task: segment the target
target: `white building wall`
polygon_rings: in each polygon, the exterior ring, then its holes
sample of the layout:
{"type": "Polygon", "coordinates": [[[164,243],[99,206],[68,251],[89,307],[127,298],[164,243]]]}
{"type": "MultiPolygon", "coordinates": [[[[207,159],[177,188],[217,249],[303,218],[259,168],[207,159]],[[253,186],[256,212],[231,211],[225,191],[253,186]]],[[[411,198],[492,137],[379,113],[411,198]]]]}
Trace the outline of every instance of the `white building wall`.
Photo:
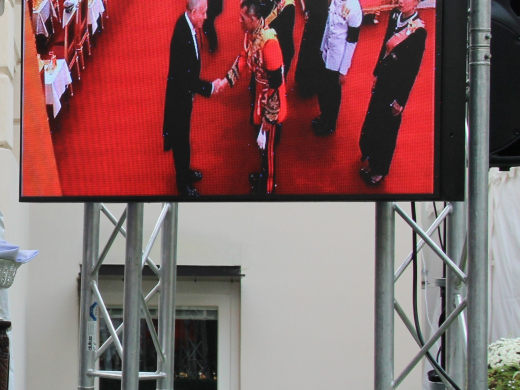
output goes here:
{"type": "MultiPolygon", "coordinates": [[[[5,230],[5,239],[26,249],[30,246],[29,227],[29,205],[18,203],[19,157],[19,131],[20,113],[19,109],[20,51],[19,39],[15,39],[20,32],[19,24],[20,20],[20,4],[11,0],[6,0],[4,13],[0,18],[0,186],[0,210],[4,216],[5,230]]],[[[12,364],[15,372],[15,377],[11,379],[17,390],[27,390],[27,366],[26,362],[27,352],[27,325],[30,319],[27,309],[30,294],[29,287],[29,266],[23,266],[18,270],[14,285],[8,290],[11,322],[12,320],[11,345],[12,364]]]]}

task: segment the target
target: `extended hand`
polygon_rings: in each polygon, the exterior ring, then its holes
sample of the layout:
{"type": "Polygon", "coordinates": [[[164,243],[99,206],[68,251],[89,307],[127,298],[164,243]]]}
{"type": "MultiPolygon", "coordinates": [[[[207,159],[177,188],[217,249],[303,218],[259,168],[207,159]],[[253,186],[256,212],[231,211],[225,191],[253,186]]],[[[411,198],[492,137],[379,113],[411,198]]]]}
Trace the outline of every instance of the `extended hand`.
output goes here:
{"type": "Polygon", "coordinates": [[[228,84],[227,80],[225,79],[220,79],[220,78],[213,81],[213,94],[221,93],[226,87],[228,84]]]}

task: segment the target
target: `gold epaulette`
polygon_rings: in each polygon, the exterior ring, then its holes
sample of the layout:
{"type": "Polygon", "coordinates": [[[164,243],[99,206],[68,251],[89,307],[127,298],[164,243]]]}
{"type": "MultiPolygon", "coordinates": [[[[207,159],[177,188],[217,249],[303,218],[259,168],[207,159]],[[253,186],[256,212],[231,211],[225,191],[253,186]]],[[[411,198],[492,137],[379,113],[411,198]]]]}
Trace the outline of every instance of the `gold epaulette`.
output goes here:
{"type": "Polygon", "coordinates": [[[271,39],[276,39],[277,37],[276,32],[274,29],[270,28],[265,28],[267,29],[262,30],[263,39],[262,39],[264,43],[271,39]]]}

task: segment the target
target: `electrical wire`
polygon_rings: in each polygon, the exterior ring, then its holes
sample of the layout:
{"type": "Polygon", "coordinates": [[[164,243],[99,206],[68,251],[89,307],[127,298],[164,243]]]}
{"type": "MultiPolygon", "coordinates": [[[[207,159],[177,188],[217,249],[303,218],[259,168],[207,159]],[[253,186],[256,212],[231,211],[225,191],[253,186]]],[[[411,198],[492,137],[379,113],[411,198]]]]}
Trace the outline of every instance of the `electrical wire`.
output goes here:
{"type": "MultiPolygon", "coordinates": [[[[422,272],[424,273],[425,287],[424,292],[425,290],[424,297],[425,306],[426,318],[428,323],[431,329],[435,328],[434,327],[431,320],[429,316],[429,308],[427,295],[428,285],[429,284],[428,275],[426,272],[422,272]]],[[[423,267],[423,270],[426,270],[426,262],[425,257],[423,251],[421,251],[421,255],[423,267]]],[[[439,342],[440,341],[436,341],[435,345],[436,345],[438,349],[440,349],[439,342]]]]}
{"type": "MultiPolygon", "coordinates": [[[[441,238],[441,231],[440,224],[436,229],[438,234],[439,240],[440,246],[441,244],[441,248],[445,253],[446,249],[446,245],[445,247],[446,239],[446,227],[445,218],[442,223],[443,227],[443,235],[444,239],[441,238]]],[[[437,209],[436,204],[437,203],[433,202],[433,206],[436,219],[438,218],[438,213],[437,209]]],[[[446,203],[445,202],[444,207],[446,207],[446,203]]]]}
{"type": "MultiPolygon", "coordinates": [[[[417,249],[416,251],[417,243],[417,234],[414,229],[412,238],[413,242],[412,256],[413,274],[413,313],[416,332],[422,348],[425,344],[420,325],[418,313],[418,286],[417,282],[418,272],[417,249]]],[[[439,373],[452,385],[455,390],[461,390],[451,377],[449,376],[428,351],[426,354],[428,360],[436,370],[439,373]]],[[[415,223],[417,220],[415,202],[411,202],[412,218],[415,223]]]]}

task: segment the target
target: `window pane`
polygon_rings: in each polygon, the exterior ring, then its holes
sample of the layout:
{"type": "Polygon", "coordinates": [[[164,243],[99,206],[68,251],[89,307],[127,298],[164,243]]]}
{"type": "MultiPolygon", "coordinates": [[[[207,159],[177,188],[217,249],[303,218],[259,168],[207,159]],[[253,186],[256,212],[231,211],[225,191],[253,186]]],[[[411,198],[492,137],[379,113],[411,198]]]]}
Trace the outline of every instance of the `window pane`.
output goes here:
{"type": "MultiPolygon", "coordinates": [[[[175,333],[175,382],[174,386],[176,390],[217,390],[218,322],[218,312],[216,308],[186,307],[180,307],[176,310],[175,333]]],[[[155,372],[157,367],[157,354],[151,336],[144,318],[141,318],[141,338],[140,371],[155,372]]],[[[101,356],[99,360],[101,370],[121,371],[121,361],[115,348],[112,344],[101,356]]],[[[100,378],[100,390],[119,390],[121,386],[121,381],[100,378]]],[[[116,329],[122,322],[122,309],[109,309],[112,320],[116,329]]],[[[111,336],[103,320],[100,320],[100,346],[111,336]]],[[[140,381],[138,390],[156,390],[156,381],[140,381]]],[[[151,311],[155,328],[157,329],[157,310],[151,311]]]]}

